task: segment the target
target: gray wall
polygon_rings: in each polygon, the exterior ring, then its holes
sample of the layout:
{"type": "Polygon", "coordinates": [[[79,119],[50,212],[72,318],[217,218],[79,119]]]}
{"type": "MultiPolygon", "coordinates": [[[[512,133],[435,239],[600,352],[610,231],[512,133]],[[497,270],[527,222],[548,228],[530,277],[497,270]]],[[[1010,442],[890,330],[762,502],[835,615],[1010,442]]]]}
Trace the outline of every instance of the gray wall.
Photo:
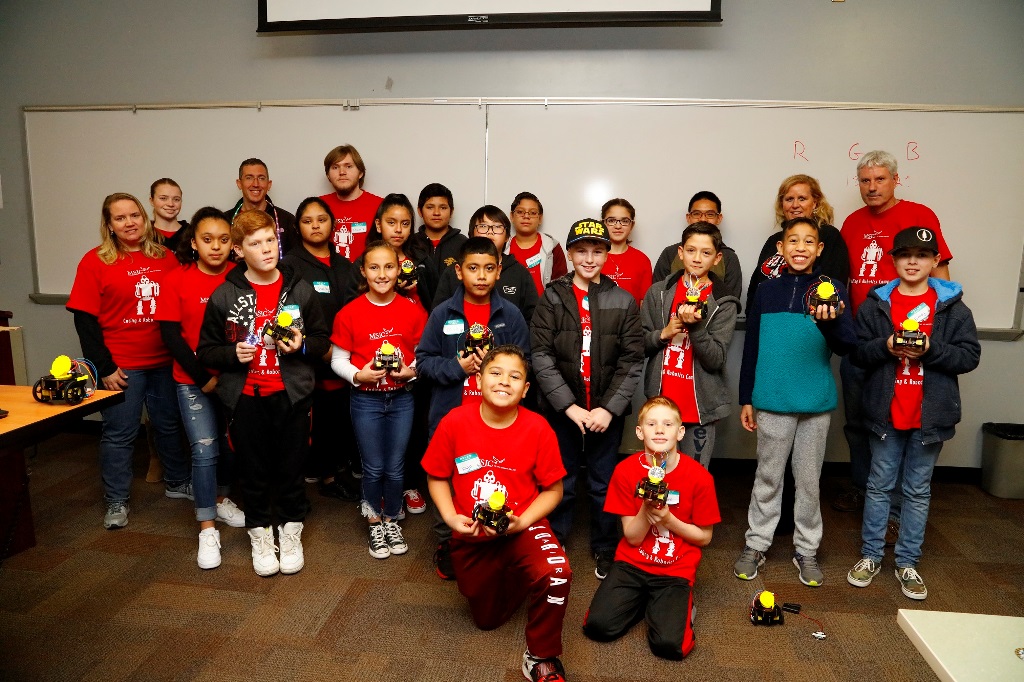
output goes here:
{"type": "MultiPolygon", "coordinates": [[[[1024,5],[1018,0],[902,0],[847,0],[723,0],[724,24],[704,27],[494,30],[353,35],[256,36],[256,2],[239,0],[200,1],[110,0],[103,1],[7,0],[0,5],[0,173],[3,192],[0,226],[0,308],[14,310],[16,324],[25,325],[30,377],[44,373],[54,355],[77,347],[70,315],[60,307],[33,305],[26,157],[21,107],[28,105],[380,97],[507,96],[670,97],[930,103],[1024,106],[1024,50],[1020,50],[1024,5]]],[[[1023,343],[985,342],[982,368],[963,380],[966,415],[960,434],[944,451],[941,464],[979,466],[982,421],[1024,421],[1024,405],[1019,397],[1023,343]]],[[[984,188],[971,188],[969,171],[965,178],[964,205],[984,219],[984,188]]],[[[68,229],[97,230],[98,205],[68,219],[68,229]]],[[[89,159],[68,158],[68,183],[89,170],[89,159]]],[[[831,457],[841,456],[841,443],[833,437],[831,457]]],[[[126,163],[146,150],[124,150],[126,163]]],[[[67,254],[68,267],[74,267],[81,254],[67,254]]],[[[443,152],[443,140],[424,140],[443,152]]]]}

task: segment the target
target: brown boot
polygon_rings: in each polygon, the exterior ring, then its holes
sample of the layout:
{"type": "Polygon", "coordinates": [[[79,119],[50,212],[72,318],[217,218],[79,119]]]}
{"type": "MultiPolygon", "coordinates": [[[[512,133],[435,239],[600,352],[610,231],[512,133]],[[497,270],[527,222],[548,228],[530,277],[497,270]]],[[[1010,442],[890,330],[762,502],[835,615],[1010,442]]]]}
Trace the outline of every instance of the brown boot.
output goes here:
{"type": "Polygon", "coordinates": [[[158,483],[163,481],[164,471],[158,456],[153,452],[150,457],[148,470],[145,479],[147,483],[158,483]]]}

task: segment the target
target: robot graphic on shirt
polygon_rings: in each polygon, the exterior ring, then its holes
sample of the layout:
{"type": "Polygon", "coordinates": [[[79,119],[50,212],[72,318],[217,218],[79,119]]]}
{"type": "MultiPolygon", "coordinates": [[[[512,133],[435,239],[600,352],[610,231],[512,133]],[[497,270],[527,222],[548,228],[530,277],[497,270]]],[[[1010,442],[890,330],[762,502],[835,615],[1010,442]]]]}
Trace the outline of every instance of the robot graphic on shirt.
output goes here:
{"type": "Polygon", "coordinates": [[[654,538],[654,544],[651,551],[652,555],[659,555],[662,545],[666,546],[665,558],[674,558],[675,543],[671,536],[671,533],[665,528],[658,524],[651,525],[651,533],[654,538]]]}
{"type": "Polygon", "coordinates": [[[583,333],[582,342],[581,365],[581,372],[585,371],[584,364],[584,358],[590,357],[591,351],[592,330],[590,328],[586,328],[583,333]]]}
{"type": "Polygon", "coordinates": [[[863,261],[859,272],[858,277],[872,277],[876,276],[877,268],[879,262],[885,253],[874,238],[868,245],[864,250],[862,254],[863,261]],[[865,276],[865,271],[870,265],[870,274],[865,276]]]}
{"type": "Polygon", "coordinates": [[[507,495],[507,490],[505,486],[497,482],[493,470],[488,470],[483,476],[475,481],[471,491],[474,503],[486,503],[492,494],[499,491],[507,495]]]}
{"type": "Polygon", "coordinates": [[[333,240],[338,254],[343,256],[347,259],[351,258],[350,254],[351,246],[353,242],[353,236],[347,225],[341,223],[333,236],[333,240]]]}
{"type": "Polygon", "coordinates": [[[156,310],[156,297],[159,295],[160,287],[159,283],[153,282],[144,274],[135,286],[135,294],[138,299],[137,308],[137,315],[142,317],[145,302],[149,301],[150,305],[149,315],[155,314],[156,310]]]}

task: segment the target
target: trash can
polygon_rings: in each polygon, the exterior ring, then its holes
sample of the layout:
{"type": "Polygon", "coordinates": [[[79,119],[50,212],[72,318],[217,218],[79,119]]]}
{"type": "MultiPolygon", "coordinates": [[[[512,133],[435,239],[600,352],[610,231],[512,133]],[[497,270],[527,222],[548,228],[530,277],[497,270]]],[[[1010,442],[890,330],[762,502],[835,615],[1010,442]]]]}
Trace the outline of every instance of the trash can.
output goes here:
{"type": "Polygon", "coordinates": [[[1014,499],[1024,499],[1024,424],[1002,423],[989,423],[982,424],[983,438],[982,467],[982,489],[996,497],[1014,499]]]}

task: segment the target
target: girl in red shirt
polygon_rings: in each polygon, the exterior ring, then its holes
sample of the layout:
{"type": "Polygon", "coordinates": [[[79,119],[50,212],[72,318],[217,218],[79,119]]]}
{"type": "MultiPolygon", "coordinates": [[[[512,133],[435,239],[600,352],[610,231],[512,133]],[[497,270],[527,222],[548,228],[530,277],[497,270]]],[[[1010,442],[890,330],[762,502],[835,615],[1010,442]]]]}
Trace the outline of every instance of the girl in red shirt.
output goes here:
{"type": "Polygon", "coordinates": [[[104,199],[100,228],[101,244],[81,258],[66,308],[73,313],[83,353],[96,367],[104,389],[124,392],[124,402],[102,410],[103,423],[100,444],[101,473],[107,507],[103,527],[113,529],[124,527],[128,521],[132,455],[144,404],[154,429],[156,448],[163,464],[166,497],[192,499],[192,487],[186,458],[180,447],[179,416],[169,353],[162,341],[156,317],[161,303],[162,283],[166,274],[179,266],[174,258],[158,241],[140,200],[127,193],[115,193],[104,199]]]}
{"type": "Polygon", "coordinates": [[[635,209],[627,199],[615,198],[605,203],[602,208],[602,220],[607,228],[611,242],[611,246],[606,263],[602,272],[635,297],[638,307],[652,283],[652,267],[649,257],[643,252],[631,245],[629,237],[635,225],[635,209]]]}
{"type": "Polygon", "coordinates": [[[226,439],[226,424],[221,405],[214,395],[218,375],[200,365],[195,353],[208,300],[215,289],[224,282],[227,274],[234,265],[229,259],[232,249],[230,226],[222,212],[211,206],[200,209],[182,231],[176,255],[183,267],[170,273],[165,281],[167,303],[158,314],[162,336],[174,360],[173,370],[179,407],[192,455],[192,476],[196,517],[200,527],[197,561],[200,569],[214,569],[221,564],[220,535],[214,524],[218,520],[232,527],[245,527],[245,516],[224,493],[231,479],[230,459],[231,451],[226,439]]]}
{"type": "Polygon", "coordinates": [[[399,267],[398,254],[390,242],[375,241],[368,244],[359,267],[365,282],[360,286],[361,294],[335,316],[332,337],[332,370],[353,385],[350,413],[363,465],[361,510],[369,523],[369,554],[383,560],[393,554],[404,554],[408,548],[397,521],[402,510],[404,457],[412,428],[414,402],[408,383],[416,377],[415,354],[427,317],[423,308],[396,292],[399,267]]]}

